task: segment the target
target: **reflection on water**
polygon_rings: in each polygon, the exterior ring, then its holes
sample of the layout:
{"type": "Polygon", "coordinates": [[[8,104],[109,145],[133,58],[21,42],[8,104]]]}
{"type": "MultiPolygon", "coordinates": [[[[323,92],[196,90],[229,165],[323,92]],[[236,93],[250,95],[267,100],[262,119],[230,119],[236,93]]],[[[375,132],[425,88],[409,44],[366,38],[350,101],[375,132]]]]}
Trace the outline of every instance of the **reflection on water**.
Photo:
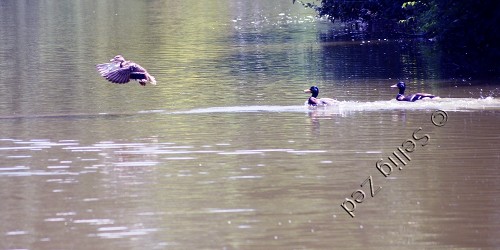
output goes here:
{"type": "Polygon", "coordinates": [[[0,33],[0,55],[0,189],[0,249],[87,249],[92,248],[177,249],[317,249],[374,247],[379,248],[498,248],[499,190],[498,186],[500,155],[498,128],[500,107],[497,82],[472,79],[447,79],[427,44],[393,40],[333,42],[319,38],[330,28],[329,23],[314,18],[314,13],[288,1],[172,1],[127,1],[120,4],[110,1],[69,1],[65,3],[14,1],[0,1],[0,33]],[[118,54],[122,54],[147,68],[158,79],[158,86],[141,87],[137,84],[116,85],[103,81],[93,66],[118,54]],[[410,164],[383,179],[374,165],[377,161],[388,156],[420,127],[431,138],[428,144],[412,153],[410,164]],[[380,192],[357,206],[354,219],[339,206],[371,174],[376,185],[383,187],[380,192]],[[400,79],[406,80],[410,92],[430,92],[442,98],[424,102],[406,103],[394,101],[396,93],[389,86],[400,79]],[[314,84],[321,87],[320,97],[333,97],[340,101],[336,107],[312,108],[303,105],[308,97],[301,91],[314,84]],[[444,127],[433,126],[429,116],[436,108],[448,111],[449,119],[444,127]]]}

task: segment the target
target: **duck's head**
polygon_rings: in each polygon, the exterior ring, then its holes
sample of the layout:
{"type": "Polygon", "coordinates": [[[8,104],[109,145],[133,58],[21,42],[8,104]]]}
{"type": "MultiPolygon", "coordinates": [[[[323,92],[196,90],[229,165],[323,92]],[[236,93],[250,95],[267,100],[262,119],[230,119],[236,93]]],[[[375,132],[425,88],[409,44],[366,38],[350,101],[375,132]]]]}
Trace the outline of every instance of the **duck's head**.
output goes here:
{"type": "Polygon", "coordinates": [[[125,62],[125,60],[123,56],[121,55],[117,55],[112,59],[111,58],[110,62],[116,62],[118,63],[125,62]]]}
{"type": "Polygon", "coordinates": [[[401,81],[399,82],[398,83],[391,86],[391,88],[397,88],[399,89],[399,93],[402,94],[404,93],[406,86],[404,82],[401,81]]]}
{"type": "Polygon", "coordinates": [[[312,86],[308,89],[304,90],[305,93],[311,93],[313,98],[314,97],[316,98],[318,96],[319,92],[319,88],[316,86],[312,86]]]}

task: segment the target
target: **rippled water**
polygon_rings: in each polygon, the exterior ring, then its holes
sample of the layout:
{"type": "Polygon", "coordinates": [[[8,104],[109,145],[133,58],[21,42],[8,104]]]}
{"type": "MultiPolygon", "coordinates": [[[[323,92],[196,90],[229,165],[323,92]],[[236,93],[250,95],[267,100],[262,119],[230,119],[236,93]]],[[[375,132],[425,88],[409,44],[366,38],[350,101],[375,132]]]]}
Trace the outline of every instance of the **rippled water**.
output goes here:
{"type": "MultiPolygon", "coordinates": [[[[436,53],[428,43],[388,40],[339,42],[327,40],[331,24],[314,18],[314,13],[288,1],[146,1],[78,1],[60,2],[0,1],[0,33],[0,57],[0,193],[0,249],[318,249],[375,247],[384,249],[429,248],[499,248],[500,193],[498,185],[500,156],[498,81],[448,77],[436,53]],[[159,85],[142,87],[138,84],[114,85],[99,76],[93,65],[107,61],[117,53],[146,67],[159,85]],[[408,83],[408,92],[431,92],[442,98],[413,103],[402,103],[394,100],[396,92],[388,86],[401,79],[408,83]],[[320,96],[337,98],[337,106],[312,108],[303,105],[308,97],[301,91],[314,84],[321,88],[320,96]],[[435,126],[431,118],[436,110],[445,110],[448,118],[443,126],[435,126]],[[377,167],[379,160],[394,167],[386,178],[377,167]],[[408,150],[406,159],[399,149],[408,150]]],[[[389,172],[386,164],[382,171],[389,172]]]]}

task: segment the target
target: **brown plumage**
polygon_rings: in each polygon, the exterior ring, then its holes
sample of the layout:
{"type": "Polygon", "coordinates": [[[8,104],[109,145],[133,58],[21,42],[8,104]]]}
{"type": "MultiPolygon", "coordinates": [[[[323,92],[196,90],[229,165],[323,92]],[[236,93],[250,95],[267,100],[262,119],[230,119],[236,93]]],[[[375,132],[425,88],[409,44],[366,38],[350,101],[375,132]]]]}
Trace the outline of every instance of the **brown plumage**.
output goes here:
{"type": "Polygon", "coordinates": [[[96,68],[101,75],[111,82],[121,84],[127,83],[131,80],[137,80],[144,87],[148,81],[149,82],[154,85],[156,85],[156,81],[154,77],[149,74],[146,69],[135,63],[131,61],[126,61],[123,56],[117,55],[108,63],[100,64],[96,65],[96,68]]]}

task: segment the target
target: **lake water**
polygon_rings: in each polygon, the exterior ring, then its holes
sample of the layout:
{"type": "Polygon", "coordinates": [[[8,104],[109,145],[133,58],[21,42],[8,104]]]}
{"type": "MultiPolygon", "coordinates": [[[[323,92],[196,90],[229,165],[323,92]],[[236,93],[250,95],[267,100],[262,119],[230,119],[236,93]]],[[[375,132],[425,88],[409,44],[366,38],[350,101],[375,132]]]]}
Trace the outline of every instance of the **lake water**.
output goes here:
{"type": "Polygon", "coordinates": [[[499,81],[449,75],[453,66],[443,64],[438,53],[426,42],[385,40],[340,42],[328,39],[332,24],[315,18],[315,14],[290,0],[268,1],[131,1],[42,1],[9,0],[0,2],[0,178],[0,249],[322,249],[345,248],[415,249],[432,248],[500,248],[500,210],[499,81]],[[146,67],[159,83],[143,87],[136,83],[117,85],[108,82],[96,72],[95,64],[106,62],[118,53],[146,67]],[[440,95],[440,99],[404,104],[394,100],[396,92],[388,86],[405,79],[409,92],[428,92],[440,95]],[[312,109],[304,105],[308,97],[303,91],[312,85],[321,87],[320,97],[333,97],[341,102],[337,106],[312,109]]]}

